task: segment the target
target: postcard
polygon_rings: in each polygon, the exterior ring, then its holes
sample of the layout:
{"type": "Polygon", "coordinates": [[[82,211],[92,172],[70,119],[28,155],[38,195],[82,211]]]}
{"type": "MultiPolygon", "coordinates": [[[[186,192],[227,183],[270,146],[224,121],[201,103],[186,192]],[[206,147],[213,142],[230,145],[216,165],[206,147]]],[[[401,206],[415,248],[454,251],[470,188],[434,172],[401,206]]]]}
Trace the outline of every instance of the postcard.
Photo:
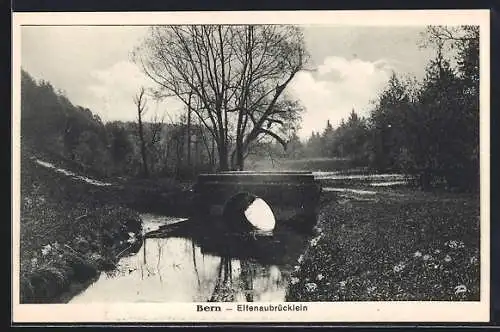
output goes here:
{"type": "Polygon", "coordinates": [[[489,320],[490,269],[489,218],[489,12],[485,10],[395,10],[387,11],[332,11],[13,13],[12,205],[13,217],[13,322],[250,322],[485,322],[489,320]]]}

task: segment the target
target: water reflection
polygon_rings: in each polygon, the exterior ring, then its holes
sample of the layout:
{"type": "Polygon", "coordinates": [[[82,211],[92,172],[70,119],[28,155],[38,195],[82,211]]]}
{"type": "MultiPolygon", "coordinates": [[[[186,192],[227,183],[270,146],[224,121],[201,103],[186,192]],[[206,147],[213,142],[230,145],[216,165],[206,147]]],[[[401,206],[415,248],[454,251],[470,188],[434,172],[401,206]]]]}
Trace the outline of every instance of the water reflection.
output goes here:
{"type": "Polygon", "coordinates": [[[81,294],[73,298],[71,303],[106,302],[202,302],[206,301],[221,302],[284,301],[286,288],[293,263],[300,254],[305,242],[303,237],[287,231],[277,233],[272,236],[260,237],[244,235],[215,235],[206,230],[190,230],[191,237],[177,235],[165,237],[146,238],[138,253],[121,259],[119,267],[113,275],[102,274],[99,279],[81,294]]]}

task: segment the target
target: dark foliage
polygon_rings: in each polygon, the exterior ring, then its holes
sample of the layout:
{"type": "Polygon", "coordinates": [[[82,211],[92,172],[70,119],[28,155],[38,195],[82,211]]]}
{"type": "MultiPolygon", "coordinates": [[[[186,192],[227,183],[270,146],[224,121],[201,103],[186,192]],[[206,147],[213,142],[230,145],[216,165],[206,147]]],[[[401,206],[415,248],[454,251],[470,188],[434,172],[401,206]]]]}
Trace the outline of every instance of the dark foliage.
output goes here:
{"type": "Polygon", "coordinates": [[[184,118],[170,124],[157,120],[151,122],[141,121],[141,127],[137,123],[118,121],[103,123],[99,117],[87,108],[73,105],[62,91],[58,91],[48,82],[43,81],[37,82],[23,69],[21,85],[21,140],[23,145],[28,146],[46,161],[51,161],[76,171],[99,178],[122,177],[140,177],[144,175],[143,166],[145,160],[148,166],[148,175],[154,178],[163,177],[192,178],[196,173],[213,169],[216,163],[214,145],[206,130],[196,123],[187,124],[184,118]],[[192,136],[190,140],[191,149],[188,149],[188,136],[192,136]],[[142,136],[138,129],[142,127],[142,136]]]}
{"type": "Polygon", "coordinates": [[[354,166],[364,166],[378,172],[395,171],[418,177],[419,186],[426,189],[437,186],[443,186],[449,189],[464,191],[478,190],[479,186],[479,29],[474,26],[465,26],[453,28],[438,26],[430,26],[424,37],[425,47],[433,47],[436,51],[435,58],[428,63],[425,77],[421,83],[413,78],[404,78],[394,72],[385,88],[378,96],[367,118],[362,118],[353,110],[348,118],[335,129],[328,121],[322,133],[313,132],[306,144],[296,144],[291,147],[296,151],[288,151],[286,155],[314,158],[345,158],[351,160],[354,166]],[[451,50],[454,55],[448,58],[444,56],[445,50],[451,50]]]}

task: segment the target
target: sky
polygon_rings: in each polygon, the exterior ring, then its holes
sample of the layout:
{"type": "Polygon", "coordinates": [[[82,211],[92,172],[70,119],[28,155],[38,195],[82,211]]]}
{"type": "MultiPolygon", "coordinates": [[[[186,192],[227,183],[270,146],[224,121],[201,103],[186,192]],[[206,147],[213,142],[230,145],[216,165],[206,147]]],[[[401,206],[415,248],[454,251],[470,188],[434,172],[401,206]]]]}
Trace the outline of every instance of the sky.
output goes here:
{"type": "MultiPolygon", "coordinates": [[[[392,71],[413,75],[419,79],[423,77],[427,62],[433,55],[433,50],[417,47],[425,27],[339,26],[315,26],[304,26],[305,43],[311,57],[311,67],[317,68],[316,72],[299,72],[287,88],[288,93],[299,100],[305,108],[299,136],[305,140],[313,131],[322,131],[328,119],[335,126],[353,110],[362,115],[368,115],[371,103],[386,84],[392,71]]],[[[147,86],[151,83],[130,59],[130,52],[141,40],[147,32],[147,27],[138,26],[23,26],[21,34],[21,66],[36,79],[48,80],[56,89],[63,91],[73,104],[87,107],[100,116],[103,121],[122,120],[135,120],[136,114],[133,98],[141,86],[147,86]]],[[[181,103],[172,98],[159,104],[150,104],[150,115],[166,113],[166,119],[175,117],[182,107],[181,103]]]]}

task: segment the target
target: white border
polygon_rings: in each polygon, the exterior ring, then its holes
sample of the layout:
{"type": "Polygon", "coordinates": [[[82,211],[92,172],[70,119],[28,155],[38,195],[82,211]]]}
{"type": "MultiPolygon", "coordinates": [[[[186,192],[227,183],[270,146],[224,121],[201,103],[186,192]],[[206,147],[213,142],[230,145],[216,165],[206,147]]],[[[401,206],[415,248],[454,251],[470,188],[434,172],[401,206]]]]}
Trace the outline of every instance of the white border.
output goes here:
{"type": "Polygon", "coordinates": [[[12,82],[13,86],[12,137],[13,200],[12,205],[13,227],[13,322],[215,322],[406,322],[489,322],[490,298],[490,264],[489,157],[489,108],[490,92],[489,10],[396,10],[390,11],[340,11],[218,12],[172,12],[52,13],[13,13],[12,28],[13,33],[12,82]],[[283,24],[362,26],[421,26],[430,24],[445,25],[467,24],[480,26],[480,79],[481,131],[480,135],[481,185],[481,302],[314,302],[302,303],[310,309],[306,312],[237,312],[234,304],[221,303],[222,313],[196,313],[196,303],[154,304],[128,304],[124,303],[83,305],[71,304],[55,305],[47,304],[41,305],[19,304],[18,294],[19,238],[19,217],[20,209],[19,194],[20,146],[19,134],[20,124],[20,29],[22,25],[143,25],[166,24],[190,24],[194,23],[235,24],[247,23],[262,24],[266,23],[283,24]],[[223,311],[230,307],[233,311],[223,311]]]}

